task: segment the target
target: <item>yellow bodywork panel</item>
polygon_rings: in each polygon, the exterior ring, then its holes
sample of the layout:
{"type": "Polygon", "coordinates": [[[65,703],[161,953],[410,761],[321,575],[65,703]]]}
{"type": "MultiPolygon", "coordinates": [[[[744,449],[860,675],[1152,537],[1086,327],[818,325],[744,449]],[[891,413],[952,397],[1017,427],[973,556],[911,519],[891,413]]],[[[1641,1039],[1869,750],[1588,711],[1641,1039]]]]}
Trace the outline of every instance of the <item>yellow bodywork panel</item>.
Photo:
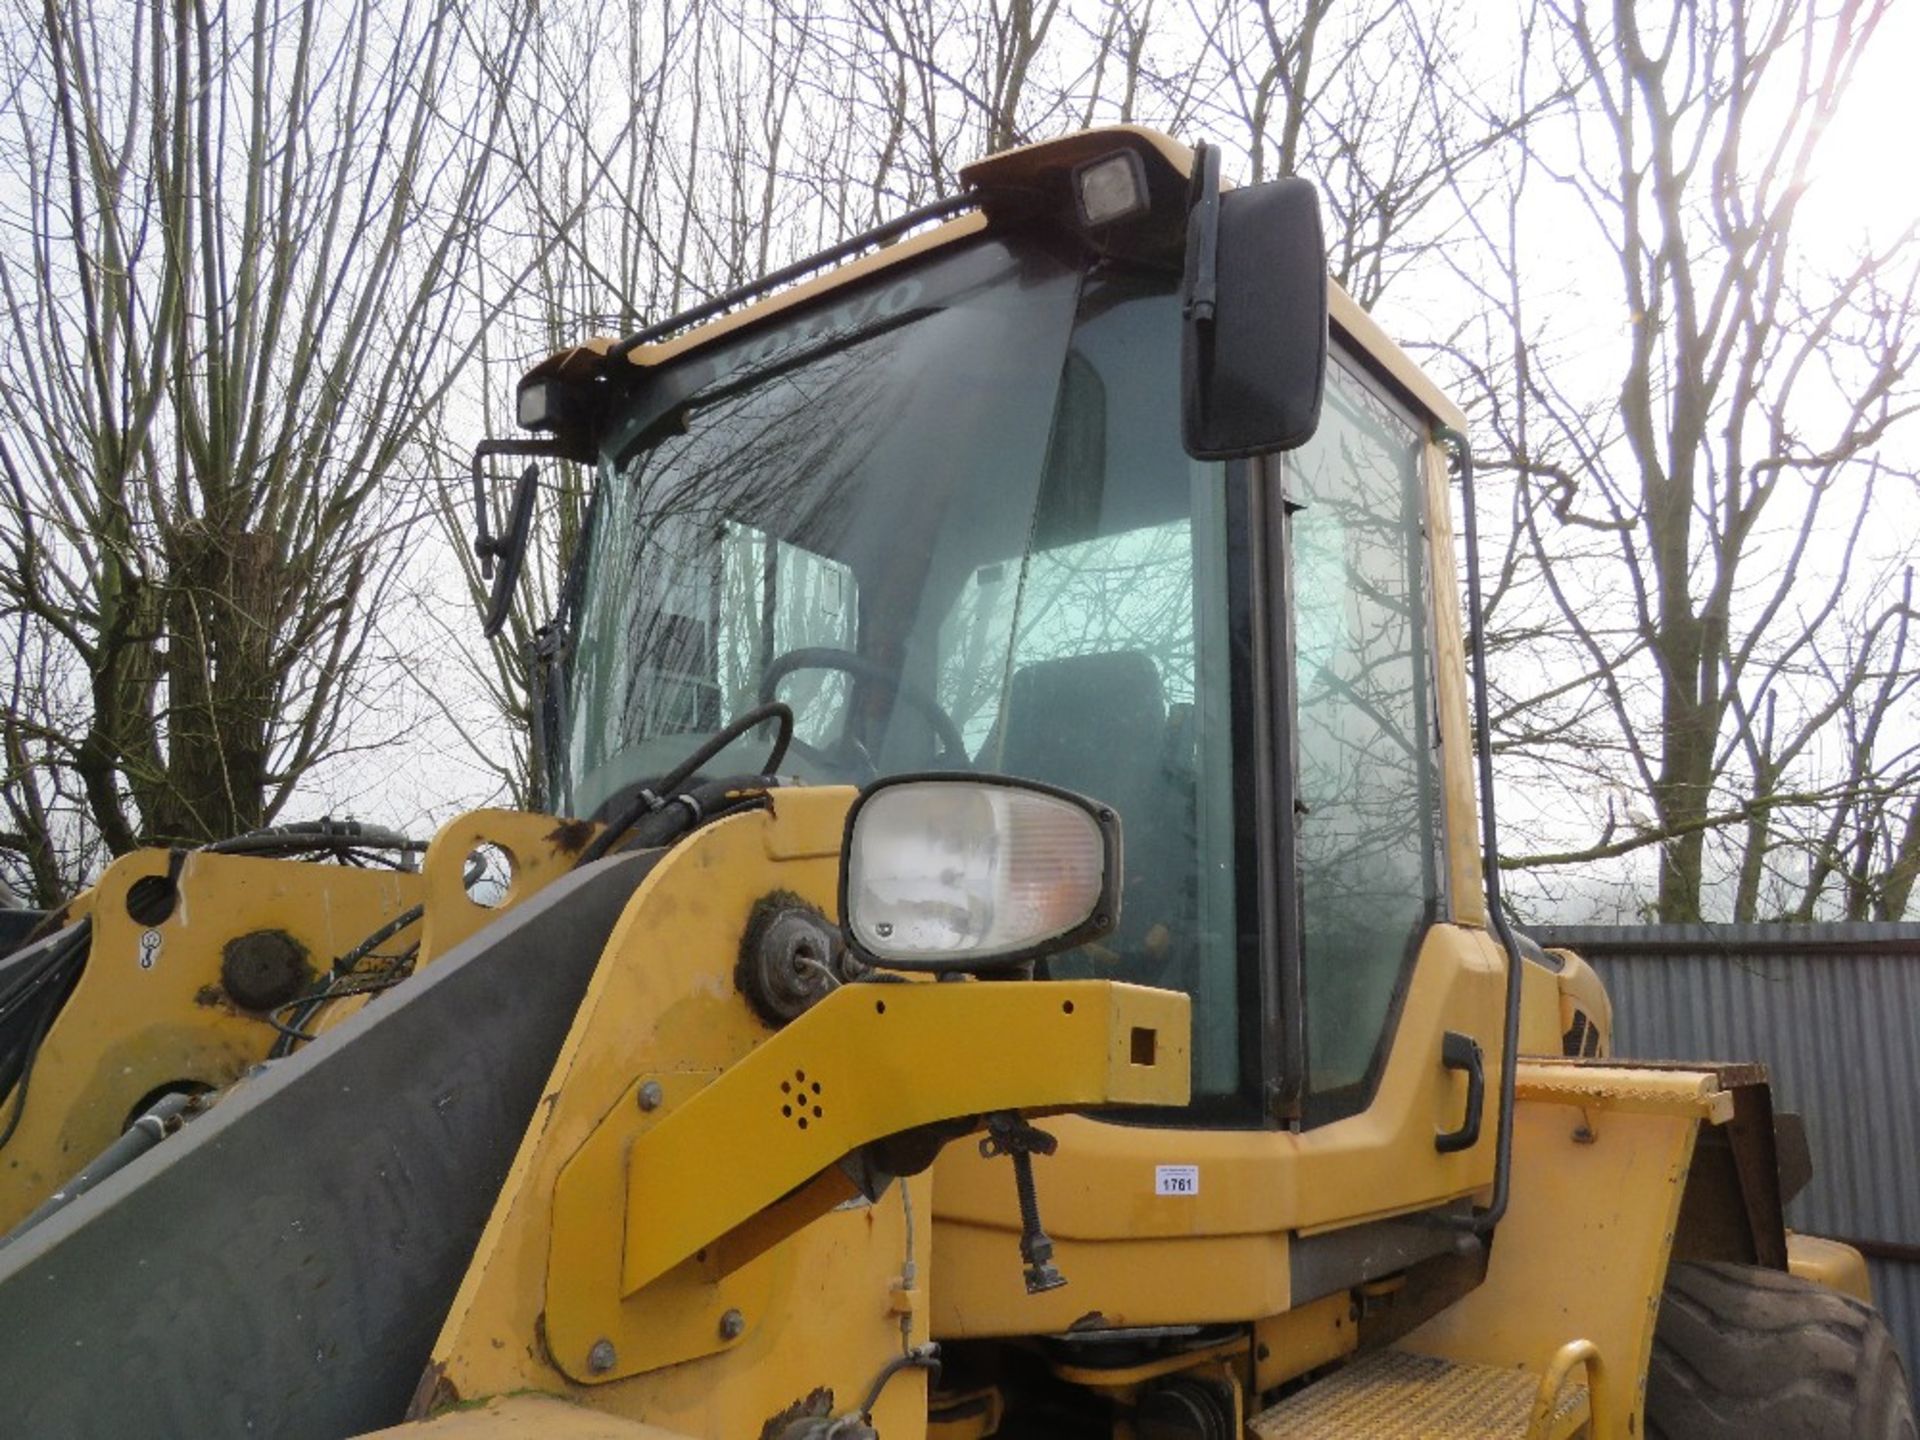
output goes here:
{"type": "Polygon", "coordinates": [[[1852,1246],[1839,1241],[1789,1231],[1786,1240],[1789,1270],[1792,1274],[1849,1295],[1868,1304],[1873,1304],[1871,1281],[1865,1257],[1852,1246]]]}
{"type": "Polygon", "coordinates": [[[136,921],[128,911],[128,892],[142,879],[167,876],[175,861],[167,850],[145,850],[123,857],[107,869],[90,892],[93,929],[85,969],[40,1046],[19,1127],[0,1153],[0,1233],[12,1226],[115,1139],[157,1092],[170,1088],[219,1089],[268,1056],[277,1034],[260,1015],[237,1008],[220,986],[223,949],[231,939],[259,930],[283,931],[303,951],[309,972],[317,976],[332,960],[419,899],[419,875],[196,852],[181,857],[172,912],[151,927],[136,921]]]}
{"type": "Polygon", "coordinates": [[[361,1440],[523,1440],[695,1440],[683,1433],[612,1416],[548,1395],[523,1394],[492,1399],[482,1405],[448,1411],[428,1421],[366,1433],[361,1440]]]}
{"type": "MultiPolygon", "coordinates": [[[[1092,1311],[1114,1326],[1244,1320],[1280,1313],[1292,1304],[1286,1233],[1382,1218],[1473,1194],[1492,1180],[1503,981],[1499,948],[1481,931],[1466,927],[1434,926],[1422,946],[1375,1101],[1364,1113],[1308,1131],[1167,1129],[1067,1115],[1049,1124],[1060,1140],[1059,1154],[1039,1168],[1045,1224],[1071,1286],[1039,1297],[1026,1296],[1017,1270],[993,1262],[1014,1244],[1019,1218],[1002,1169],[962,1146],[948,1147],[935,1166],[934,1334],[941,1339],[1063,1331],[1092,1311]],[[1459,1127],[1464,1114],[1466,1079],[1440,1065],[1441,1037],[1448,1029],[1475,1036],[1489,1057],[1481,1143],[1451,1156],[1435,1151],[1433,1135],[1459,1127]],[[1198,1183],[1191,1193],[1161,1194],[1156,1179],[1161,1166],[1194,1166],[1198,1183]]],[[[1550,975],[1540,971],[1542,1005],[1557,1015],[1550,975]]]]}
{"type": "Polygon", "coordinates": [[[585,822],[557,820],[551,816],[484,808],[455,817],[434,836],[422,864],[425,909],[421,939],[421,964],[429,963],[572,869],[578,854],[600,827],[585,822]],[[463,880],[468,857],[485,845],[503,852],[511,874],[504,893],[483,904],[469,896],[463,880]]]}
{"type": "Polygon", "coordinates": [[[637,1139],[626,1140],[627,1225],[622,1282],[624,1294],[637,1290],[861,1144],[959,1115],[1031,1107],[1187,1102],[1190,1077],[1186,1038],[1189,998],[1174,992],[1096,981],[1018,984],[842,986],[637,1139]],[[698,1189],[684,1185],[683,1176],[703,1167],[711,1179],[698,1189]]]}
{"type": "Polygon", "coordinates": [[[1253,1388],[1257,1393],[1274,1389],[1291,1379],[1353,1353],[1359,1341],[1358,1309],[1350,1292],[1343,1290],[1257,1322],[1254,1327],[1254,1350],[1253,1388]]]}
{"type": "Polygon", "coordinates": [[[1708,1071],[1638,1069],[1523,1059],[1517,1071],[1511,1204],[1498,1230],[1485,1283],[1401,1341],[1404,1350],[1470,1364],[1522,1368],[1536,1381],[1548,1374],[1564,1347],[1584,1340],[1598,1352],[1594,1409],[1611,1427],[1594,1440],[1620,1440],[1640,1433],[1645,1374],[1672,1241],[1699,1126],[1731,1112],[1731,1097],[1708,1071]]]}
{"type": "MultiPolygon", "coordinates": [[[[240,1008],[222,986],[222,963],[228,942],[258,931],[278,931],[294,942],[310,982],[321,980],[337,960],[412,906],[425,904],[425,916],[378,947],[384,955],[422,943],[415,967],[422,967],[564,873],[592,828],[539,815],[485,809],[456,818],[434,837],[419,873],[199,851],[142,850],[117,860],[73,906],[69,922],[87,914],[94,925],[84,970],[40,1047],[19,1127],[0,1152],[0,1234],[12,1226],[115,1139],[140,1110],[166,1089],[219,1090],[268,1057],[280,1034],[263,1013],[240,1008]],[[462,880],[468,854],[485,843],[505,850],[513,875],[505,892],[485,906],[468,897],[462,880]],[[168,876],[176,867],[172,911],[150,926],[132,918],[128,899],[136,883],[168,876]]],[[[305,1033],[318,1035],[345,1020],[374,998],[365,993],[338,998],[304,1019],[305,1033]]]]}
{"type": "MultiPolygon", "coordinates": [[[[855,1188],[831,1165],[861,1145],[923,1125],[1001,1109],[1125,1103],[1182,1104],[1189,1090],[1186,995],[1088,980],[1056,983],[843,986],[718,1077],[682,1073],[643,1076],[561,1173],[555,1198],[545,1327],[554,1361],[575,1380],[601,1382],[724,1348],[720,1322],[730,1309],[754,1318],[765,1314],[762,1258],[772,1245],[853,1198],[855,1188]],[[587,1357],[598,1340],[611,1340],[616,1360],[596,1368],[587,1357]],[[648,1084],[659,1087],[652,1110],[643,1110],[638,1094],[648,1084]],[[615,1277],[598,1257],[623,1254],[622,1272],[615,1277]]],[[[1012,1167],[1002,1161],[1003,1180],[1012,1194],[1012,1167]]],[[[1001,1264],[1017,1271],[1010,1244],[1001,1264]]]]}
{"type": "MultiPolygon", "coordinates": [[[[770,807],[707,825],[664,856],[642,882],[612,934],[435,1350],[434,1381],[419,1408],[535,1388],[690,1435],[749,1436],[819,1387],[831,1392],[838,1413],[856,1404],[888,1360],[928,1338],[924,1278],[931,1258],[932,1188],[925,1177],[894,1186],[871,1205],[822,1169],[861,1141],[932,1119],[1135,1098],[1175,1104],[1187,1094],[1186,997],[1102,983],[847,985],[778,1032],[754,1016],[733,983],[743,934],[756,901],[778,891],[833,915],[847,788],[776,790],[770,807]],[[1134,1031],[1151,1029],[1156,1064],[1145,1065],[1134,1031]]],[[[890,1439],[924,1432],[925,1372],[908,1369],[884,1387],[873,1420],[890,1439]]],[[[1009,1236],[992,1262],[1019,1281],[1018,1246],[1009,1236]]],[[[1035,1163],[1043,1198],[1060,1166],[1045,1157],[1035,1163]]],[[[995,1176],[1012,1199],[1011,1165],[1001,1160],[995,1176]]]]}
{"type": "Polygon", "coordinates": [[[1672,1115],[1722,1124],[1733,1117],[1734,1097],[1712,1072],[1548,1061],[1523,1060],[1516,1074],[1516,1100],[1578,1106],[1590,1112],[1617,1111],[1646,1115],[1672,1115]]]}

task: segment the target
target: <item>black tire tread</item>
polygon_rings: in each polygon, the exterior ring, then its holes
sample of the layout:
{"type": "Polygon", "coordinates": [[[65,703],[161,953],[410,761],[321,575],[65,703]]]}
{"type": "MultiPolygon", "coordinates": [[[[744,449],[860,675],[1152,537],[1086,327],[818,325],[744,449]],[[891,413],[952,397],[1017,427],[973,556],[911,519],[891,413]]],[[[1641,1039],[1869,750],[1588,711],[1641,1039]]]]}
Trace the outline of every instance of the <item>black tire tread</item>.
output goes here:
{"type": "Polygon", "coordinates": [[[1909,1386],[1898,1352],[1878,1311],[1854,1298],[1784,1272],[1724,1263],[1679,1263],[1671,1267],[1657,1322],[1647,1386],[1646,1433],[1654,1440],[1918,1440],[1909,1386]]]}

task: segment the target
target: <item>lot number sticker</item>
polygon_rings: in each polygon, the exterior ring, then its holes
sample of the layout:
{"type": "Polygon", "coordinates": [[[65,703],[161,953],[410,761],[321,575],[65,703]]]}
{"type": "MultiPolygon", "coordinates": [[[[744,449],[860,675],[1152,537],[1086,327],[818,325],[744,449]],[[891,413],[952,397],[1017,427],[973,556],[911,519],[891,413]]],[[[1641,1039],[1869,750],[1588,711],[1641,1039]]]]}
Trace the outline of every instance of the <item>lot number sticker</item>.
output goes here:
{"type": "Polygon", "coordinates": [[[1196,1196],[1199,1189],[1199,1176],[1198,1167],[1194,1165],[1161,1165],[1156,1167],[1156,1194],[1162,1196],[1196,1196]]]}

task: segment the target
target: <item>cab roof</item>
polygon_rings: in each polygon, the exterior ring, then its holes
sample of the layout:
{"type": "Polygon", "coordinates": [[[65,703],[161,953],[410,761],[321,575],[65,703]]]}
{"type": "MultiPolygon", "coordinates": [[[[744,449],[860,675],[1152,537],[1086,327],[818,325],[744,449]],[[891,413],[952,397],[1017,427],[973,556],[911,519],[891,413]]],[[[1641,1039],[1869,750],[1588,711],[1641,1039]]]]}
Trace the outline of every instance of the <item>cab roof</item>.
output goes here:
{"type": "MultiPolygon", "coordinates": [[[[1184,233],[1185,196],[1196,153],[1189,147],[1144,126],[1101,127],[996,153],[962,168],[960,178],[967,191],[981,194],[982,206],[836,266],[664,339],[628,349],[624,361],[642,369],[654,368],[875,275],[991,231],[996,221],[994,196],[1065,194],[1076,167],[1122,147],[1141,156],[1154,215],[1179,217],[1170,234],[1175,241],[1184,233]]],[[[1329,283],[1329,321],[1351,349],[1434,420],[1460,430],[1467,424],[1459,408],[1331,277],[1329,283]]],[[[603,335],[550,354],[526,373],[521,384],[540,378],[585,379],[602,373],[620,340],[603,335]]]]}

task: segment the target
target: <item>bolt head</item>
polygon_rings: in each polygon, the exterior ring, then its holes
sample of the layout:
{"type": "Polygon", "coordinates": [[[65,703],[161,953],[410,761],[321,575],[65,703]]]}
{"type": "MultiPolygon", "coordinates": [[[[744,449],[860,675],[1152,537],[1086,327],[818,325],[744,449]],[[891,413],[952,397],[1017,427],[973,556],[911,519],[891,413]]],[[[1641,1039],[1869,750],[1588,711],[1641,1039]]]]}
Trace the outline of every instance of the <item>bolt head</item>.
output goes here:
{"type": "Polygon", "coordinates": [[[746,1325],[743,1313],[737,1309],[728,1309],[720,1319],[719,1332],[723,1339],[734,1340],[744,1333],[746,1325]]]}
{"type": "Polygon", "coordinates": [[[638,1092],[638,1103],[641,1110],[650,1112],[659,1107],[663,1100],[663,1090],[658,1081],[648,1080],[642,1084],[638,1092]]]}
{"type": "Polygon", "coordinates": [[[604,1338],[595,1342],[588,1353],[587,1366],[590,1373],[603,1374],[613,1369],[617,1362],[617,1355],[614,1347],[610,1341],[604,1338]]]}

